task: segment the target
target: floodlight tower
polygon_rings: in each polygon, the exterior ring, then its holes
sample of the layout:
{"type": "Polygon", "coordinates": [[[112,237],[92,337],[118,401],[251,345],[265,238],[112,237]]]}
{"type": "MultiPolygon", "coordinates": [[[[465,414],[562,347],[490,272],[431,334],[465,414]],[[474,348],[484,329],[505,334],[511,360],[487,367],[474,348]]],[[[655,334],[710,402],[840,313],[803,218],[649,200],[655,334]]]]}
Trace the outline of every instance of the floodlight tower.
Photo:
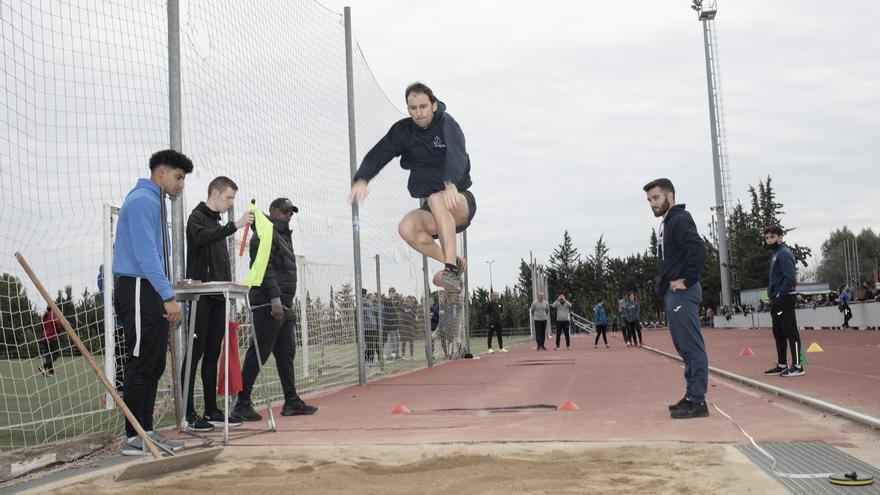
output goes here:
{"type": "Polygon", "coordinates": [[[720,79],[717,64],[716,39],[714,29],[714,21],[717,11],[716,0],[693,0],[692,9],[696,11],[703,27],[708,93],[715,191],[715,209],[722,292],[722,304],[728,305],[732,302],[731,292],[730,261],[726,223],[730,203],[729,172],[726,156],[726,137],[724,131],[720,87],[720,79]]]}

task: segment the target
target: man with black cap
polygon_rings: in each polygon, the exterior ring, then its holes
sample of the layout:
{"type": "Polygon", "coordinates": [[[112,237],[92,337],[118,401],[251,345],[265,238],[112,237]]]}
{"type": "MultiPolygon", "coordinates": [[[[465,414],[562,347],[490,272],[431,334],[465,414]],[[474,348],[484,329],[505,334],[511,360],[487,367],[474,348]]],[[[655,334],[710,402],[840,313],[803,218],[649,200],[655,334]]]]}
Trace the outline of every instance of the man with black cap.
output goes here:
{"type": "MultiPolygon", "coordinates": [[[[299,211],[288,198],[277,198],[271,203],[268,216],[274,226],[268,263],[262,284],[251,288],[249,294],[255,336],[259,349],[260,364],[265,364],[271,352],[274,356],[285,400],[281,412],[284,416],[313,414],[318,408],[304,403],[296,392],[293,362],[295,354],[295,328],[292,307],[297,285],[297,265],[292,243],[292,234],[289,224],[294,213],[299,211]]],[[[251,395],[260,368],[256,349],[252,344],[246,354],[242,367],[242,390],[238,395],[232,414],[235,419],[245,421],[258,421],[263,418],[252,408],[251,395]]],[[[250,242],[251,265],[255,259],[261,242],[256,230],[250,242]]]]}
{"type": "Polygon", "coordinates": [[[764,375],[777,375],[785,377],[801,376],[805,374],[800,358],[801,342],[797,325],[796,314],[796,273],[795,259],[791,251],[783,242],[784,231],[779,225],[765,226],[764,235],[767,247],[773,250],[769,273],[769,283],[767,293],[770,299],[772,328],[777,350],[777,365],[773,368],[766,371],[764,375]],[[790,368],[787,364],[786,343],[790,349],[792,362],[790,368]]]}
{"type": "Polygon", "coordinates": [[[476,207],[474,196],[468,189],[471,185],[469,156],[466,151],[464,135],[459,125],[451,115],[447,113],[445,104],[437,99],[431,89],[422,83],[416,82],[406,87],[405,96],[410,117],[396,122],[385,136],[367,153],[353,179],[348,201],[362,203],[368,193],[368,184],[390,160],[400,155],[400,167],[410,171],[408,188],[412,197],[424,200],[421,208],[409,211],[399,223],[399,234],[412,248],[424,255],[445,264],[445,268],[435,274],[433,281],[435,285],[453,293],[461,292],[461,275],[466,269],[466,261],[456,255],[456,234],[468,228],[474,218],[476,207]],[[440,245],[433,240],[439,239],[440,245]]]}

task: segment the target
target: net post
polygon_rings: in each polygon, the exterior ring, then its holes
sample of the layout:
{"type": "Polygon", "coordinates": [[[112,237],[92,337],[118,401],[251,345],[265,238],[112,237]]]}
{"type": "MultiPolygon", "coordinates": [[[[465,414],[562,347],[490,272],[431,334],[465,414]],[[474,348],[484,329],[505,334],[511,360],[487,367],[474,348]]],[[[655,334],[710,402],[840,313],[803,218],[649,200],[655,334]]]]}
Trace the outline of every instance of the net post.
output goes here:
{"type": "MultiPolygon", "coordinates": [[[[351,202],[352,218],[353,251],[354,267],[355,293],[355,316],[357,336],[358,367],[359,385],[366,385],[365,347],[364,324],[363,319],[361,293],[362,288],[360,228],[359,217],[359,207],[356,201],[351,202]]],[[[344,9],[347,101],[348,119],[349,161],[351,179],[353,182],[357,167],[356,133],[355,124],[354,99],[351,11],[347,5],[344,9]]]]}
{"type": "MultiPolygon", "coordinates": [[[[465,353],[470,353],[470,315],[470,303],[469,286],[468,282],[469,276],[467,271],[461,274],[462,276],[463,291],[462,295],[463,299],[463,311],[464,327],[465,331],[464,340],[465,353]]],[[[462,231],[462,256],[467,260],[468,253],[467,230],[462,231]]]]}
{"type": "MultiPolygon", "coordinates": [[[[300,310],[301,312],[300,323],[302,355],[303,377],[305,378],[309,377],[309,369],[310,365],[309,356],[309,331],[307,310],[308,310],[307,298],[308,292],[304,295],[300,293],[300,310]]],[[[298,272],[302,274],[302,280],[308,280],[308,271],[306,268],[307,264],[304,256],[300,255],[296,255],[298,267],[298,272]]]]}
{"type": "MultiPolygon", "coordinates": [[[[113,241],[114,237],[113,216],[115,209],[111,204],[103,203],[103,253],[102,296],[104,327],[104,372],[107,379],[118,386],[115,379],[116,369],[116,325],[113,304],[114,279],[113,274],[113,241]]],[[[111,393],[108,390],[105,394],[104,410],[115,410],[115,402],[111,393]]]]}
{"type": "MultiPolygon", "coordinates": [[[[168,54],[169,114],[170,148],[177,151],[182,151],[182,115],[180,37],[179,14],[179,0],[168,0],[167,5],[168,37],[168,54]]],[[[171,282],[185,278],[184,259],[184,192],[182,191],[175,197],[171,198],[171,244],[172,272],[169,277],[171,282]]],[[[185,411],[181,410],[182,399],[181,394],[180,373],[186,348],[185,342],[187,314],[183,310],[180,324],[171,330],[173,364],[172,371],[176,424],[181,424],[184,419],[185,411]]]]}
{"type": "MultiPolygon", "coordinates": [[[[423,282],[425,294],[423,307],[425,320],[425,340],[426,366],[429,368],[433,367],[433,345],[431,323],[431,317],[430,310],[432,302],[431,292],[429,283],[428,258],[422,254],[422,260],[423,282]]],[[[420,207],[426,203],[423,198],[420,202],[420,207]]]]}
{"type": "Polygon", "coordinates": [[[380,265],[380,254],[375,254],[376,272],[376,294],[378,314],[377,320],[378,338],[379,353],[378,357],[380,365],[380,370],[384,372],[385,366],[384,352],[385,348],[384,329],[384,313],[382,307],[383,298],[382,297],[381,281],[380,274],[381,270],[380,265]]]}

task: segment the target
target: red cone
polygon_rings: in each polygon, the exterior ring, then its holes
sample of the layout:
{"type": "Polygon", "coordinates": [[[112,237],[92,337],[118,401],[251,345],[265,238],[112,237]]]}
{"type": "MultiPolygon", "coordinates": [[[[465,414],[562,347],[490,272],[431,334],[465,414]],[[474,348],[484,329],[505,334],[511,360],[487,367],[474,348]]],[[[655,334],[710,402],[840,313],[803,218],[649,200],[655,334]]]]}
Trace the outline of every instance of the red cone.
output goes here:
{"type": "Polygon", "coordinates": [[[393,414],[409,414],[412,412],[409,408],[404,405],[400,404],[395,407],[391,412],[393,414]]]}
{"type": "Polygon", "coordinates": [[[569,400],[567,400],[561,404],[557,409],[559,410],[566,411],[571,411],[580,410],[580,407],[576,405],[576,404],[569,400]]]}
{"type": "Polygon", "coordinates": [[[746,346],[741,352],[738,357],[751,357],[755,356],[755,353],[749,348],[751,347],[746,346]]]}

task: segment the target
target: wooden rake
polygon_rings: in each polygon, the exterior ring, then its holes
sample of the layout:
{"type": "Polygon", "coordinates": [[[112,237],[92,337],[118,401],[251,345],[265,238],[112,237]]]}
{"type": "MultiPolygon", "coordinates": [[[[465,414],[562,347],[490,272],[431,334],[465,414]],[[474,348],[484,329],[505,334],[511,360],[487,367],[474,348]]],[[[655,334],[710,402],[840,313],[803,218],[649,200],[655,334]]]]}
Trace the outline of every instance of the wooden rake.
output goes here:
{"type": "Polygon", "coordinates": [[[129,465],[116,477],[116,481],[147,478],[164,474],[188,469],[212,462],[222,451],[223,447],[215,447],[178,455],[165,451],[171,456],[163,458],[159,450],[143,429],[128,407],[119,395],[115,388],[105,376],[90,353],[43,286],[22,255],[16,251],[15,256],[50,308],[53,313],[57,316],[69,337],[77,347],[82,356],[88,363],[101,383],[112,396],[117,406],[132,425],[153,457],[152,460],[129,465]]]}

